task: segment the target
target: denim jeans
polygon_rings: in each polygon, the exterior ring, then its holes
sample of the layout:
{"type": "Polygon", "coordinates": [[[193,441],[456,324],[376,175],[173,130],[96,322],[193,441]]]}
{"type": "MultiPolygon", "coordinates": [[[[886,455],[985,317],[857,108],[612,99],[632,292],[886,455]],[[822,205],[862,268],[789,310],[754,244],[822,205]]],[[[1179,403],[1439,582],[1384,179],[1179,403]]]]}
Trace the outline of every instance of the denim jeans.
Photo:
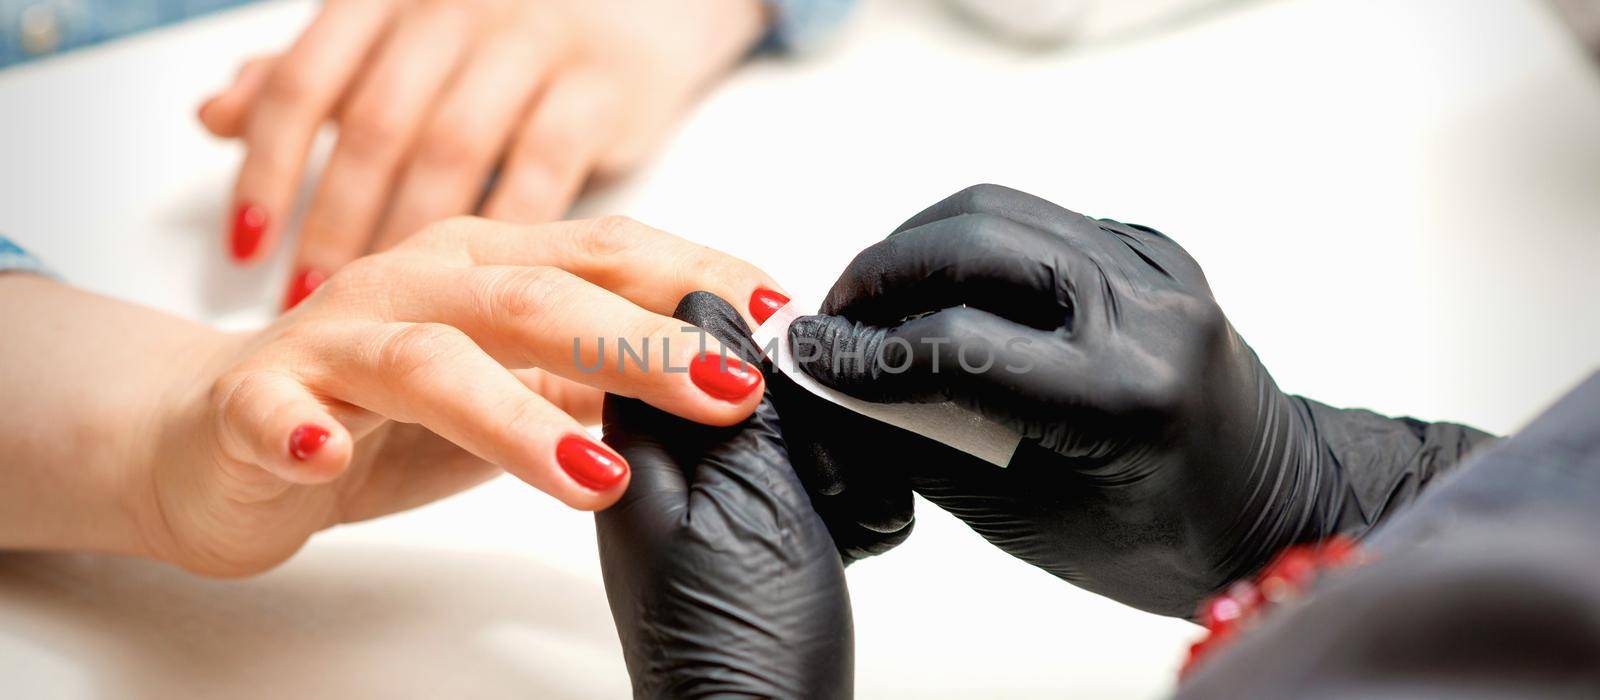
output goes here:
{"type": "Polygon", "coordinates": [[[219,9],[244,4],[255,0],[0,0],[0,67],[111,39],[219,9]]]}

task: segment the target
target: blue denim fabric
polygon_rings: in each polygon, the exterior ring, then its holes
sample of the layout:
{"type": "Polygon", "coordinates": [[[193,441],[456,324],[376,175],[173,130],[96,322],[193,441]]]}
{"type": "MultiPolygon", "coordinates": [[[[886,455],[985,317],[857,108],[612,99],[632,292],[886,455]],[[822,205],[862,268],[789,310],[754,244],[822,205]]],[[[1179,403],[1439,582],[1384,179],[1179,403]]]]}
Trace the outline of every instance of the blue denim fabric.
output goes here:
{"type": "MultiPolygon", "coordinates": [[[[97,43],[219,9],[245,4],[257,0],[0,0],[0,68],[27,60],[97,43]]],[[[763,0],[772,11],[773,25],[762,48],[784,51],[803,50],[831,31],[849,12],[857,0],[763,0]]]]}
{"type": "Polygon", "coordinates": [[[215,10],[244,4],[256,0],[0,0],[0,67],[104,41],[215,10]]]}
{"type": "Polygon", "coordinates": [[[0,273],[11,271],[46,273],[45,268],[38,260],[5,237],[0,236],[0,273]]]}
{"type": "Polygon", "coordinates": [[[763,0],[772,12],[773,24],[761,48],[782,51],[802,51],[812,46],[840,24],[858,0],[763,0]]]}

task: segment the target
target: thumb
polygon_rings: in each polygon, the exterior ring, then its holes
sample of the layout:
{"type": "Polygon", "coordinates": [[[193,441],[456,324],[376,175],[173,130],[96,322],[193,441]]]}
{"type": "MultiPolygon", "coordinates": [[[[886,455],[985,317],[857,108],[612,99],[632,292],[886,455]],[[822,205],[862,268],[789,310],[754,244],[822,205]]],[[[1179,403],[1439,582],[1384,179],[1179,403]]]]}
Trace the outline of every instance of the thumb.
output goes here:
{"type": "Polygon", "coordinates": [[[789,331],[794,363],[803,371],[825,385],[860,399],[880,403],[920,403],[940,401],[947,398],[933,381],[907,381],[914,372],[892,371],[888,367],[900,368],[904,365],[898,353],[893,358],[885,355],[901,349],[898,344],[888,342],[892,329],[853,322],[841,316],[818,315],[796,318],[789,331]]]}
{"type": "Polygon", "coordinates": [[[349,465],[353,451],[353,440],[346,428],[334,418],[309,390],[295,378],[279,371],[251,371],[218,384],[216,409],[219,427],[219,441],[224,454],[235,461],[256,465],[283,480],[298,484],[320,484],[336,479],[349,465]]]}

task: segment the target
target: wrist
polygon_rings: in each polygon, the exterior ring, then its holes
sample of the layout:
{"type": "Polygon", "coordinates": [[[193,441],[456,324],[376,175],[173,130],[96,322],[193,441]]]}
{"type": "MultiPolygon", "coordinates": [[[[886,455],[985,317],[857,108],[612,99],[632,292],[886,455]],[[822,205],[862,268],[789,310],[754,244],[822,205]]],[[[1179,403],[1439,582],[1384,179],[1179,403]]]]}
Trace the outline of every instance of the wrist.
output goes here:
{"type": "Polygon", "coordinates": [[[165,398],[178,378],[195,375],[196,365],[184,365],[193,351],[207,346],[216,331],[144,308],[93,295],[49,279],[24,275],[0,275],[0,325],[10,333],[0,350],[0,452],[8,456],[0,466],[0,548],[44,550],[81,550],[144,554],[141,497],[155,433],[161,432],[165,398]]]}
{"type": "Polygon", "coordinates": [[[1429,423],[1406,417],[1391,417],[1360,409],[1340,409],[1298,396],[1292,396],[1311,427],[1319,457],[1318,468],[1323,474],[1324,511],[1331,528],[1317,536],[1344,534],[1359,538],[1381,522],[1414,502],[1439,476],[1453,470],[1474,448],[1493,439],[1491,435],[1466,426],[1448,423],[1429,423]]]}
{"type": "Polygon", "coordinates": [[[169,362],[150,377],[145,418],[128,420],[130,449],[119,487],[119,500],[135,537],[130,554],[180,564],[183,548],[172,526],[177,520],[175,511],[190,499],[183,495],[203,480],[212,460],[213,417],[210,411],[212,385],[240,353],[246,338],[204,327],[173,347],[169,362]]]}

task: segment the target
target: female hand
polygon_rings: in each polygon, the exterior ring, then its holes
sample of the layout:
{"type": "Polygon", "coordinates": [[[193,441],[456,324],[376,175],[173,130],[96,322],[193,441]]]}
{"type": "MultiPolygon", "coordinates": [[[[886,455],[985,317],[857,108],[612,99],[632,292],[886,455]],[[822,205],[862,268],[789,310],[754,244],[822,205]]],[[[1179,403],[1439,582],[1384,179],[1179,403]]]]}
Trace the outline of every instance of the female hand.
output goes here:
{"type": "Polygon", "coordinates": [[[364,253],[387,248],[435,220],[480,209],[487,218],[529,224],[559,218],[588,177],[614,174],[637,162],[700,91],[737,61],[758,40],[767,19],[760,0],[358,0],[331,0],[287,53],[246,64],[233,85],[201,107],[200,120],[217,136],[243,138],[248,152],[234,188],[228,243],[234,258],[244,263],[262,258],[280,237],[301,185],[309,149],[323,122],[337,122],[340,137],[312,198],[299,241],[286,306],[292,306],[335,270],[364,253]]]}
{"type": "Polygon", "coordinates": [[[736,424],[752,412],[763,395],[760,371],[737,361],[721,362],[719,343],[665,315],[686,292],[707,287],[726,297],[759,298],[776,285],[746,263],[629,221],[615,218],[522,227],[471,219],[449,219],[392,250],[349,264],[300,307],[257,334],[235,337],[87,295],[45,280],[27,281],[51,289],[1,307],[3,325],[30,330],[1,357],[0,395],[8,396],[0,444],[28,474],[8,474],[0,501],[0,547],[98,549],[146,554],[207,574],[234,575],[263,571],[296,552],[311,534],[330,526],[410,508],[465,488],[503,469],[574,508],[594,510],[612,504],[628,486],[628,465],[616,453],[589,438],[581,421],[595,418],[600,390],[637,398],[688,420],[714,425],[736,424]],[[618,338],[644,354],[646,367],[619,357],[618,338]],[[115,491],[92,508],[84,500],[115,491]]]}

